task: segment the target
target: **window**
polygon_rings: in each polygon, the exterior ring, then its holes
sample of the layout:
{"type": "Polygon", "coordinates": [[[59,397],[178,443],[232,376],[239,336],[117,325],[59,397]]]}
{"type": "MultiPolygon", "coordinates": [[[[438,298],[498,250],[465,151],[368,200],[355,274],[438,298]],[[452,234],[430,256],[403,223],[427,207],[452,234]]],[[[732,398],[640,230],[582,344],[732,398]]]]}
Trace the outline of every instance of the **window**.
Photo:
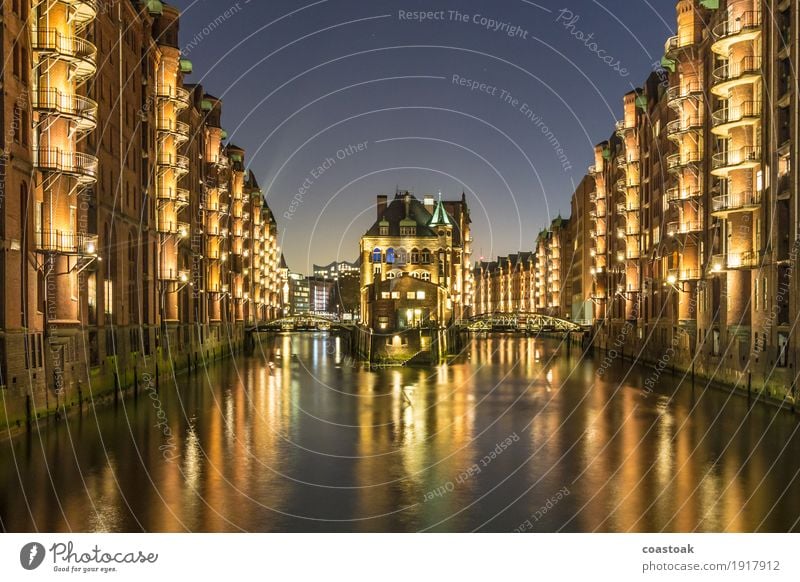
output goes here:
{"type": "Polygon", "coordinates": [[[391,292],[391,298],[394,299],[399,299],[400,297],[400,293],[398,292],[391,292]]]}
{"type": "Polygon", "coordinates": [[[418,264],[420,261],[419,250],[415,248],[411,250],[411,263],[414,264],[418,264]]]}
{"type": "Polygon", "coordinates": [[[395,262],[398,264],[404,264],[407,262],[408,258],[407,251],[404,249],[399,249],[396,251],[395,262]]]}
{"type": "Polygon", "coordinates": [[[381,224],[379,228],[379,232],[380,236],[388,236],[389,234],[389,226],[384,224],[381,224]]]}
{"type": "Polygon", "coordinates": [[[395,253],[393,248],[389,248],[386,252],[386,262],[389,264],[394,264],[395,260],[395,253]]]}
{"type": "Polygon", "coordinates": [[[417,291],[416,294],[416,299],[419,300],[425,300],[426,298],[426,292],[424,291],[417,291]]]}
{"type": "Polygon", "coordinates": [[[421,280],[425,281],[430,282],[431,278],[431,277],[429,272],[422,272],[420,275],[421,280]]]}
{"type": "Polygon", "coordinates": [[[414,300],[416,296],[416,293],[413,291],[409,291],[408,293],[407,291],[406,298],[409,300],[414,300]]]}
{"type": "Polygon", "coordinates": [[[375,263],[381,263],[382,261],[382,253],[380,248],[375,248],[372,253],[372,262],[375,263]]]}
{"type": "Polygon", "coordinates": [[[427,249],[423,249],[421,255],[421,261],[424,265],[430,263],[430,251],[427,249]]]}
{"type": "Polygon", "coordinates": [[[400,229],[400,235],[403,236],[416,236],[416,226],[401,226],[400,229]]]}
{"type": "Polygon", "coordinates": [[[390,292],[381,292],[381,298],[384,299],[390,299],[390,292]]]}

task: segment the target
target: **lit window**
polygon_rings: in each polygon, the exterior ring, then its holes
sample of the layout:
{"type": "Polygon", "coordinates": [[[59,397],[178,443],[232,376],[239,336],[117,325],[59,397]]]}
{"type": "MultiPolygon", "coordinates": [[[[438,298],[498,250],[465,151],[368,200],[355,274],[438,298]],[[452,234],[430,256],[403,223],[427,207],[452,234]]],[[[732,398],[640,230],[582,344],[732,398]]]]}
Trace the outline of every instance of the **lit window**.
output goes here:
{"type": "Polygon", "coordinates": [[[416,294],[412,291],[408,291],[406,297],[407,299],[411,300],[415,299],[416,294]]]}
{"type": "Polygon", "coordinates": [[[395,261],[395,253],[393,248],[389,248],[386,252],[386,262],[392,265],[395,261]]]}
{"type": "Polygon", "coordinates": [[[391,298],[394,299],[399,299],[400,297],[400,293],[398,292],[392,292],[391,294],[391,298]]]}
{"type": "Polygon", "coordinates": [[[424,300],[426,297],[426,292],[424,291],[417,291],[416,294],[416,299],[420,300],[424,300]]]}
{"type": "Polygon", "coordinates": [[[384,299],[390,299],[390,293],[388,292],[382,292],[381,294],[381,298],[384,299]]]}
{"type": "Polygon", "coordinates": [[[382,260],[382,256],[381,249],[376,247],[373,251],[372,256],[372,262],[375,263],[380,263],[382,260]]]}

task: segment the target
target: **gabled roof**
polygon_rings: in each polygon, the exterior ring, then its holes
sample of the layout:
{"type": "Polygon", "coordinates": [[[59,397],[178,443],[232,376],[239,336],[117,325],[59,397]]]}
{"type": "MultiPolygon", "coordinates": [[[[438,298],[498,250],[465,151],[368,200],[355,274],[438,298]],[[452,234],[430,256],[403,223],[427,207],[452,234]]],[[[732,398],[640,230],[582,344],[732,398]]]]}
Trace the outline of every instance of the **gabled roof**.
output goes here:
{"type": "Polygon", "coordinates": [[[397,193],[387,206],[381,215],[366,232],[366,236],[380,236],[380,225],[388,226],[388,236],[400,236],[401,221],[405,225],[416,225],[416,236],[427,237],[435,237],[436,235],[429,225],[432,215],[419,200],[409,193],[397,193]],[[405,196],[409,196],[408,216],[406,216],[405,196]]]}

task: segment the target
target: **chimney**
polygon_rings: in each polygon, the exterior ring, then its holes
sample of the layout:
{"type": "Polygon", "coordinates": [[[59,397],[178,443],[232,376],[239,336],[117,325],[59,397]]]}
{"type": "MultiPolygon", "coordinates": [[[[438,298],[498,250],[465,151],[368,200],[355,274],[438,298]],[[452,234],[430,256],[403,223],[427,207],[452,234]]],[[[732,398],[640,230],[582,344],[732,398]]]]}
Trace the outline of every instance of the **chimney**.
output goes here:
{"type": "Polygon", "coordinates": [[[434,206],[434,196],[429,194],[425,194],[427,195],[424,195],[423,203],[425,208],[431,213],[433,212],[434,206]]]}
{"type": "Polygon", "coordinates": [[[386,209],[387,205],[387,195],[377,195],[377,218],[380,219],[386,209]]]}

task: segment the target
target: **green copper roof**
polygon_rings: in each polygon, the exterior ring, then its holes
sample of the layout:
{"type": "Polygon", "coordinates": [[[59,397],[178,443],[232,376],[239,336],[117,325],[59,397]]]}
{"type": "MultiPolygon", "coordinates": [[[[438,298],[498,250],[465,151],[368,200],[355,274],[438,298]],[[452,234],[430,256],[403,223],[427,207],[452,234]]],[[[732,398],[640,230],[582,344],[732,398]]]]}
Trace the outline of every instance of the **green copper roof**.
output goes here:
{"type": "Polygon", "coordinates": [[[442,202],[441,198],[441,194],[439,194],[439,199],[433,213],[429,226],[440,226],[438,225],[452,226],[452,222],[445,209],[442,202]]]}
{"type": "Polygon", "coordinates": [[[644,111],[646,111],[647,107],[647,97],[644,95],[638,95],[636,98],[636,106],[640,109],[644,111]]]}
{"type": "Polygon", "coordinates": [[[193,66],[191,61],[187,59],[183,58],[180,61],[180,66],[182,74],[191,74],[193,71],[193,66]]]}
{"type": "Polygon", "coordinates": [[[226,130],[222,129],[224,130],[221,130],[221,139],[225,140],[228,138],[228,134],[226,130]]]}
{"type": "Polygon", "coordinates": [[[211,101],[206,99],[203,99],[201,103],[201,107],[203,111],[210,111],[213,109],[213,105],[211,101]]]}
{"type": "Polygon", "coordinates": [[[661,65],[664,69],[669,70],[669,71],[674,73],[675,72],[676,64],[674,60],[668,59],[665,55],[661,60],[661,65]]]}
{"type": "Polygon", "coordinates": [[[159,16],[163,14],[163,4],[158,0],[146,0],[145,4],[150,15],[157,15],[159,16]]]}
{"type": "Polygon", "coordinates": [[[719,9],[719,0],[700,0],[700,5],[706,8],[714,10],[719,9]]]}

